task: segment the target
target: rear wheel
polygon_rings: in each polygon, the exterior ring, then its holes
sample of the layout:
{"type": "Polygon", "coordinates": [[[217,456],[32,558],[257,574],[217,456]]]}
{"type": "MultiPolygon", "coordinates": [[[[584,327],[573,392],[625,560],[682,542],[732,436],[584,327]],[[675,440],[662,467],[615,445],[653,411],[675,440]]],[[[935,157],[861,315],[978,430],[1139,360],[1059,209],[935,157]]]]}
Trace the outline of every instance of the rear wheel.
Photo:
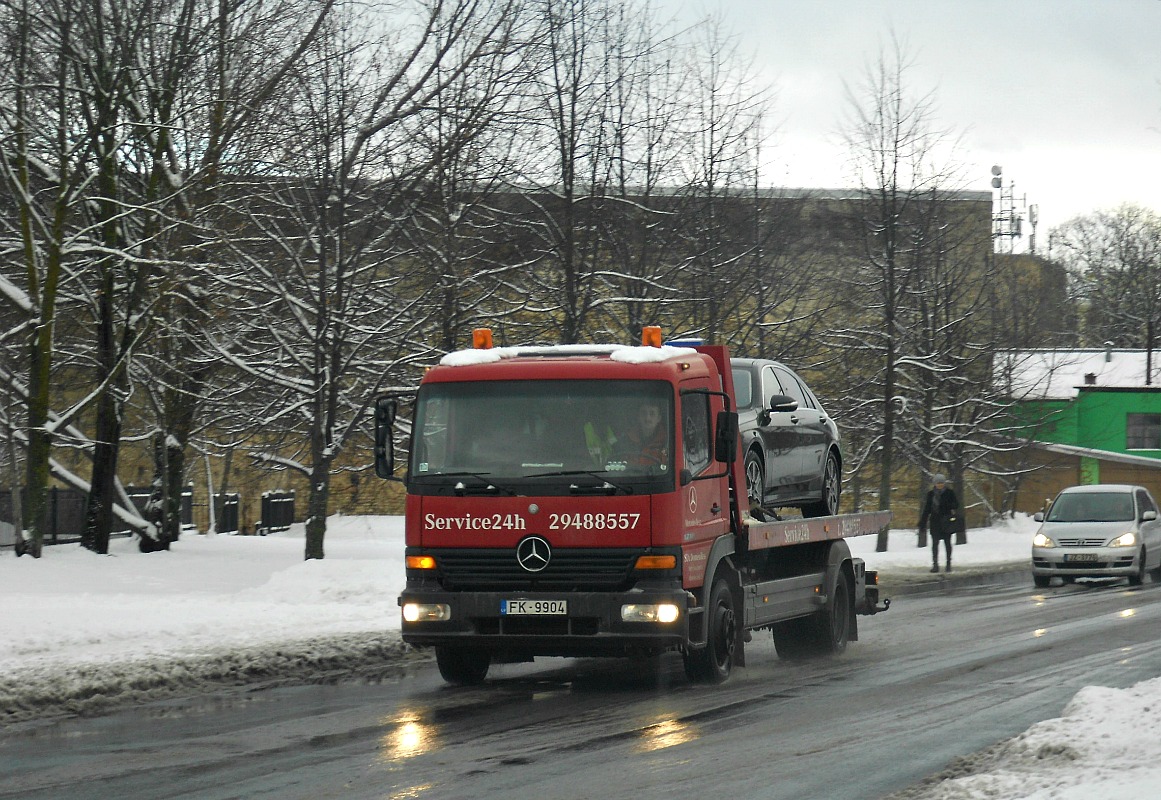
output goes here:
{"type": "Polygon", "coordinates": [[[1034,575],[1033,578],[1035,586],[1041,588],[1047,588],[1051,582],[1051,576],[1034,575]]]}
{"type": "Polygon", "coordinates": [[[725,580],[719,579],[714,583],[706,609],[707,643],[705,647],[687,652],[684,658],[686,674],[692,680],[713,683],[722,683],[728,678],[732,670],[737,637],[737,620],[734,608],[733,597],[725,580]]]}
{"type": "Polygon", "coordinates": [[[764,466],[761,458],[755,450],[749,450],[746,455],[744,468],[745,474],[748,506],[751,511],[760,510],[764,500],[764,466]]]}
{"type": "Polygon", "coordinates": [[[477,685],[483,682],[489,669],[491,659],[490,654],[485,651],[469,648],[440,646],[436,648],[436,660],[441,676],[449,683],[462,686],[477,685]]]}
{"type": "Polygon", "coordinates": [[[781,659],[794,659],[824,655],[837,655],[845,650],[849,641],[851,629],[851,584],[847,574],[840,573],[827,606],[810,616],[779,623],[773,626],[773,635],[776,651],[781,659]]]}
{"type": "Polygon", "coordinates": [[[817,502],[803,506],[802,511],[804,517],[810,517],[829,516],[838,514],[841,489],[841,475],[837,459],[834,454],[830,452],[827,456],[822,478],[821,499],[817,502]]]}
{"type": "Polygon", "coordinates": [[[1139,586],[1143,584],[1146,573],[1146,551],[1142,547],[1138,557],[1139,560],[1137,572],[1129,576],[1129,584],[1133,586],[1139,586]]]}

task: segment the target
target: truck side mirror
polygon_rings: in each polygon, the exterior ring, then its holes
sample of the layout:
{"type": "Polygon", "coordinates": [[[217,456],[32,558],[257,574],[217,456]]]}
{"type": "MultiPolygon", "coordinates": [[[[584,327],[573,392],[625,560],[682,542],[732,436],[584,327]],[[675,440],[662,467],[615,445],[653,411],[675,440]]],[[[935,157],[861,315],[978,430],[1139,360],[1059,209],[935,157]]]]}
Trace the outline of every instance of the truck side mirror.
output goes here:
{"type": "Polygon", "coordinates": [[[725,411],[718,411],[716,422],[714,451],[716,460],[723,463],[733,463],[737,457],[739,434],[739,420],[737,412],[725,411]]]}
{"type": "Polygon", "coordinates": [[[394,461],[392,431],[398,408],[397,401],[393,398],[381,397],[376,399],[374,408],[375,426],[375,472],[379,478],[390,479],[394,477],[394,461]]]}

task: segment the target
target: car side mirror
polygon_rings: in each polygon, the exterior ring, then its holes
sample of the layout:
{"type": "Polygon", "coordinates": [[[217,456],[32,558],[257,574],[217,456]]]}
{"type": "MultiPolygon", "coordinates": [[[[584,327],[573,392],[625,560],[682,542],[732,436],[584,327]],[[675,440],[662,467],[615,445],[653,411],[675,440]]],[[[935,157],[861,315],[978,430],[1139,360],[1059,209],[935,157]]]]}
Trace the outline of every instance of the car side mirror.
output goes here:
{"type": "Polygon", "coordinates": [[[772,413],[783,412],[791,412],[798,409],[798,401],[786,395],[774,395],[770,397],[768,405],[768,411],[772,413]]]}
{"type": "Polygon", "coordinates": [[[1158,519],[1158,515],[1156,511],[1150,510],[1143,512],[1141,517],[1142,521],[1153,521],[1158,519]]]}
{"type": "Polygon", "coordinates": [[[1033,516],[1033,520],[1037,522],[1043,522],[1045,517],[1044,512],[1036,512],[1033,516]]]}
{"type": "Polygon", "coordinates": [[[374,454],[376,475],[381,478],[388,479],[394,478],[393,427],[397,415],[398,405],[394,398],[381,397],[376,399],[374,409],[375,433],[375,445],[374,454]]]}

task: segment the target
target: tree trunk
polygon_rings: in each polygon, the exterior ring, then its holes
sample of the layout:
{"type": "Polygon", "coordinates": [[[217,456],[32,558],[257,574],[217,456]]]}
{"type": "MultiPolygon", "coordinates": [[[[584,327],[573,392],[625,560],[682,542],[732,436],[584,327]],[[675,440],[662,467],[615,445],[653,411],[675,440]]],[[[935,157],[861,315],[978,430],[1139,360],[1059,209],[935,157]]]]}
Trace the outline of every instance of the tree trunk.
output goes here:
{"type": "Polygon", "coordinates": [[[316,466],[311,475],[311,483],[308,498],[308,508],[305,537],[305,560],[321,559],[325,557],[323,544],[324,540],[328,510],[330,476],[329,464],[324,462],[316,466]]]}

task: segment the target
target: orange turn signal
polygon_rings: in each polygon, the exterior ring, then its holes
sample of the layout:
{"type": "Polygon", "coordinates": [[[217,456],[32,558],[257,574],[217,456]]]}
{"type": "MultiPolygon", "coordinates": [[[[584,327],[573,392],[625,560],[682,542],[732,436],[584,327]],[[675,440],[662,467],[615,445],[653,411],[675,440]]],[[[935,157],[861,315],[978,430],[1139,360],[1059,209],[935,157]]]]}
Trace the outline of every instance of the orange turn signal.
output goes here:
{"type": "Polygon", "coordinates": [[[662,344],[662,329],[658,326],[645,326],[642,330],[642,346],[655,347],[661,348],[662,344]]]}
{"type": "Polygon", "coordinates": [[[411,569],[430,570],[436,568],[436,562],[433,556],[427,555],[420,555],[416,556],[406,556],[406,568],[411,569]]]}
{"type": "Polygon", "coordinates": [[[487,328],[480,328],[472,330],[473,349],[491,349],[493,346],[493,338],[491,329],[487,328]]]}
{"type": "Polygon", "coordinates": [[[646,555],[644,556],[639,556],[635,565],[635,569],[640,570],[658,569],[663,570],[675,569],[676,565],[676,557],[673,555],[646,555]]]}

